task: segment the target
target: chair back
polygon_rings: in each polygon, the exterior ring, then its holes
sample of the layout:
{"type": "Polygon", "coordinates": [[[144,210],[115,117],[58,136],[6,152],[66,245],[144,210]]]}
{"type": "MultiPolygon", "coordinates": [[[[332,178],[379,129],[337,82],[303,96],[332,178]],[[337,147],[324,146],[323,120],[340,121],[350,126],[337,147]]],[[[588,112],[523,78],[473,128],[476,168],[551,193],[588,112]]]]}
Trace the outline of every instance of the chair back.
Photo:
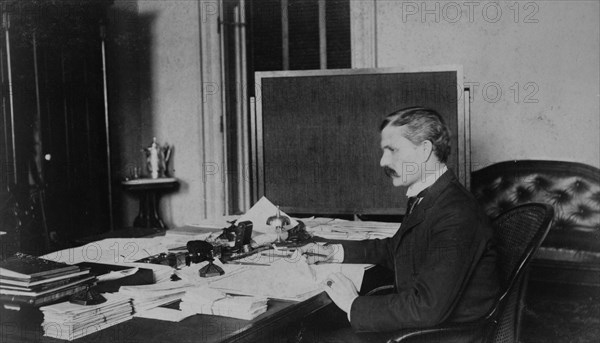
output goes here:
{"type": "Polygon", "coordinates": [[[554,213],[552,206],[539,203],[530,203],[517,206],[504,212],[493,220],[497,245],[499,266],[503,292],[500,297],[495,310],[496,319],[488,341],[506,343],[510,343],[518,341],[523,296],[525,292],[527,280],[527,267],[534,253],[548,233],[554,213]]]}

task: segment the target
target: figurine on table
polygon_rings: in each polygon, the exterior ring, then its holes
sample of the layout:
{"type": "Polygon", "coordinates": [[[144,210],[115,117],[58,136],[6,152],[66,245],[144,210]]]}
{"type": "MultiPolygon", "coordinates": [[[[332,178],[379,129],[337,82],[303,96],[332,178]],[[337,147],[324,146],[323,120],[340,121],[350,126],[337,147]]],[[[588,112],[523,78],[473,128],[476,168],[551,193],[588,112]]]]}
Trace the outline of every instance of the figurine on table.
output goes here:
{"type": "Polygon", "coordinates": [[[166,177],[168,173],[167,166],[170,158],[171,152],[171,147],[167,145],[161,147],[157,142],[156,137],[154,137],[151,145],[141,150],[145,153],[148,171],[152,179],[156,179],[160,177],[166,177]]]}

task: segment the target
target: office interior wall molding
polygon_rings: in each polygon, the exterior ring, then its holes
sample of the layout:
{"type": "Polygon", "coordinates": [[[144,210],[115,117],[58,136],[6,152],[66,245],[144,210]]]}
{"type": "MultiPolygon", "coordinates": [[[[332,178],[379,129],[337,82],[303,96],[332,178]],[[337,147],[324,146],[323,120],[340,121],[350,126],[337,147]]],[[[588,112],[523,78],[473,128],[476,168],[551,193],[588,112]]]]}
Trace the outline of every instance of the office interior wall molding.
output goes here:
{"type": "Polygon", "coordinates": [[[363,0],[359,1],[350,1],[351,29],[351,61],[352,68],[377,68],[377,5],[376,0],[363,0]]]}
{"type": "Polygon", "coordinates": [[[224,178],[225,169],[224,148],[224,138],[222,122],[224,115],[224,105],[222,99],[222,93],[225,87],[222,70],[222,59],[221,32],[219,28],[219,10],[223,5],[221,0],[208,3],[201,2],[199,6],[200,54],[202,95],[201,100],[203,152],[203,165],[202,169],[204,184],[204,209],[206,218],[224,215],[226,208],[226,184],[224,178]],[[205,174],[209,164],[218,167],[220,176],[209,178],[205,174]]]}

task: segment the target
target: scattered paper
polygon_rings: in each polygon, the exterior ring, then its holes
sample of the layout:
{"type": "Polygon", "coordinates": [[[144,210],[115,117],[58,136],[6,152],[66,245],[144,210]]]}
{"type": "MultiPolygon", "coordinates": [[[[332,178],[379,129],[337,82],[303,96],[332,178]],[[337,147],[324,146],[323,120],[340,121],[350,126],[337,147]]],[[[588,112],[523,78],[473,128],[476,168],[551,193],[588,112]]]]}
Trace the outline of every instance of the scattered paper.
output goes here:
{"type": "Polygon", "coordinates": [[[222,217],[206,219],[187,224],[187,226],[195,227],[199,229],[222,229],[230,226],[232,221],[233,223],[241,217],[238,215],[230,215],[226,216],[222,216],[222,217]]]}
{"type": "MultiPolygon", "coordinates": [[[[253,224],[253,232],[264,233],[273,233],[274,228],[266,224],[269,217],[277,215],[277,207],[266,198],[263,196],[260,200],[255,203],[254,206],[243,215],[236,221],[236,224],[245,221],[251,221],[253,224]]],[[[298,225],[297,221],[283,212],[284,211],[280,211],[280,215],[289,217],[291,222],[292,223],[284,227],[284,229],[290,229],[298,225]]]]}
{"type": "Polygon", "coordinates": [[[315,236],[335,240],[361,240],[392,237],[399,229],[401,223],[385,222],[363,221],[352,221],[329,218],[315,218],[304,221],[308,232],[315,236]]]}
{"type": "Polygon", "coordinates": [[[129,276],[134,275],[140,269],[136,267],[133,267],[128,269],[116,271],[112,271],[108,273],[101,275],[97,276],[97,281],[100,282],[110,281],[115,280],[129,276]]]}
{"type": "Polygon", "coordinates": [[[346,276],[360,289],[365,269],[369,265],[359,264],[329,264],[309,265],[304,256],[292,255],[286,258],[278,257],[271,255],[257,255],[248,260],[256,264],[263,263],[271,265],[267,267],[244,265],[237,269],[228,271],[222,276],[209,281],[209,287],[229,293],[248,295],[295,301],[303,301],[323,291],[322,283],[331,273],[340,272],[346,276]]]}

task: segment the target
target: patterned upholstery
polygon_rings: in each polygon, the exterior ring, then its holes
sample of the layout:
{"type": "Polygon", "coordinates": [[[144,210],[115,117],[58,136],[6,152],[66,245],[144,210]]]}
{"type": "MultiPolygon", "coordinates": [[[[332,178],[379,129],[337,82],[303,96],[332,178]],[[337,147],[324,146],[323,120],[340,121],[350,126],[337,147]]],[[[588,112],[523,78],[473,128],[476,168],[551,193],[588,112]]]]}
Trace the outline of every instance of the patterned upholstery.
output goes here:
{"type": "Polygon", "coordinates": [[[549,233],[540,252],[543,256],[547,251],[564,252],[564,260],[585,260],[600,261],[600,169],[580,163],[556,161],[521,160],[497,163],[472,173],[471,190],[490,217],[494,217],[506,210],[520,204],[532,202],[548,203],[554,207],[555,216],[549,233]]]}

